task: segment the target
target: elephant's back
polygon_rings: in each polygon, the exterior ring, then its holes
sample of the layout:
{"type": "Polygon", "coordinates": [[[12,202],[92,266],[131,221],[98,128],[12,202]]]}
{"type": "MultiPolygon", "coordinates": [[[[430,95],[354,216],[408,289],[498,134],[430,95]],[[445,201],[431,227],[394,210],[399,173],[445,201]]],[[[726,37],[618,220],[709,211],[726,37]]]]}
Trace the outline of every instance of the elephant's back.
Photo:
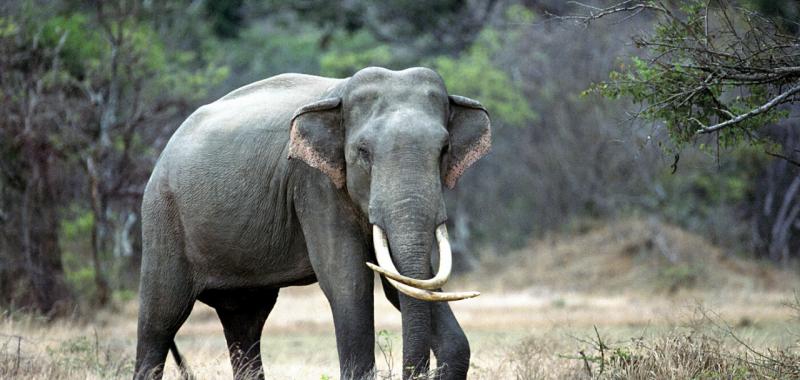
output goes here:
{"type": "Polygon", "coordinates": [[[294,111],[304,105],[319,99],[334,90],[343,80],[302,74],[282,74],[244,86],[232,91],[216,101],[201,107],[190,116],[187,120],[175,133],[172,140],[180,140],[185,138],[194,139],[235,132],[244,132],[250,129],[282,132],[288,136],[289,128],[289,120],[294,111]]]}
{"type": "Polygon", "coordinates": [[[214,103],[239,100],[251,97],[269,97],[271,96],[282,97],[288,93],[295,97],[301,97],[305,96],[312,97],[323,93],[328,89],[334,86],[342,81],[343,79],[331,78],[304,74],[288,73],[264,79],[241,87],[230,92],[219,99],[214,103]]]}
{"type": "Polygon", "coordinates": [[[187,171],[194,175],[200,172],[212,170],[235,171],[251,164],[253,158],[262,161],[277,161],[270,156],[286,151],[289,137],[290,119],[295,110],[330,93],[343,80],[300,74],[283,74],[247,85],[233,91],[214,102],[200,107],[184,121],[169,140],[157,164],[165,174],[173,178],[187,171]]]}

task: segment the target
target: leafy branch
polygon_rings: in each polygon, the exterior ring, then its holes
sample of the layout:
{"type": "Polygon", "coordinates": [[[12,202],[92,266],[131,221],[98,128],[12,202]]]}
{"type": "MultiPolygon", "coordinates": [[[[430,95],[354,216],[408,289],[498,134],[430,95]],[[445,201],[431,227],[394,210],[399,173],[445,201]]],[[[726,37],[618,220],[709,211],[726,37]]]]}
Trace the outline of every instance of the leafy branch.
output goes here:
{"type": "Polygon", "coordinates": [[[629,63],[620,63],[619,69],[611,72],[608,80],[594,84],[589,90],[611,98],[629,97],[644,107],[636,116],[652,121],[663,121],[674,142],[679,145],[693,141],[700,135],[714,133],[721,146],[729,146],[747,139],[758,139],[757,130],[786,116],[780,105],[797,102],[800,91],[800,38],[784,31],[780,23],[745,8],[735,6],[723,0],[691,0],[676,8],[658,0],[629,0],[604,8],[573,2],[578,8],[586,10],[583,14],[554,17],[564,20],[588,24],[599,19],[621,17],[625,20],[644,11],[650,12],[657,22],[652,33],[637,35],[632,39],[636,47],[645,50],[644,58],[633,57],[629,63]]]}

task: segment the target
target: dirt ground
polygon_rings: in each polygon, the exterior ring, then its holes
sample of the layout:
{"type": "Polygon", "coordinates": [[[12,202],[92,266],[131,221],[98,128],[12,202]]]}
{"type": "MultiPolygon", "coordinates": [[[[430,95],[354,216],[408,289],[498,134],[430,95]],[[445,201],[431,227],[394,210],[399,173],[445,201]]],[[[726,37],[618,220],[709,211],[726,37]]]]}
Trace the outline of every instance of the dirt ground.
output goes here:
{"type": "MultiPolygon", "coordinates": [[[[795,270],[733,259],[680,230],[644,223],[624,222],[615,227],[604,227],[570,239],[534,241],[529,248],[506,256],[515,266],[485,260],[480,270],[454,280],[447,289],[484,291],[479,298],[450,303],[472,344],[471,379],[602,378],[681,378],[723,373],[743,374],[743,378],[754,377],[763,363],[756,353],[766,353],[791,363],[764,377],[797,369],[800,326],[797,297],[798,277],[795,270]],[[694,369],[697,363],[711,366],[694,369]],[[592,255],[583,254],[590,246],[592,255]]],[[[28,315],[6,313],[0,324],[0,378],[61,379],[131,378],[135,345],[137,303],[131,302],[80,321],[63,320],[50,324],[28,315]]],[[[318,285],[283,289],[263,332],[262,349],[267,379],[336,379],[339,372],[332,321],[328,305],[318,285]]],[[[200,379],[231,378],[231,370],[221,326],[213,310],[199,302],[175,339],[193,374],[200,379]]],[[[379,378],[398,378],[401,358],[400,315],[375,288],[376,360],[379,378]]],[[[171,358],[167,364],[167,379],[179,375],[171,358]]]]}

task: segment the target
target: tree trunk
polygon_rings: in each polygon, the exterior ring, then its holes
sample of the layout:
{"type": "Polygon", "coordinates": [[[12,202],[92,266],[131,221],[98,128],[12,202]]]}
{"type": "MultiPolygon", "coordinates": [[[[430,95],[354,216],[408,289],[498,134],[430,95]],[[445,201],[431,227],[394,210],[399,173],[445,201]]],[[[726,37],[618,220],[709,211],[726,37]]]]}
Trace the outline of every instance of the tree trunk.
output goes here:
{"type": "Polygon", "coordinates": [[[58,237],[59,221],[58,217],[56,192],[50,184],[49,167],[49,153],[28,141],[25,151],[32,169],[23,191],[20,212],[22,239],[22,251],[25,262],[25,270],[30,286],[21,293],[29,292],[31,297],[22,297],[22,299],[32,299],[35,304],[18,306],[31,307],[45,314],[52,316],[65,313],[72,302],[72,297],[66,285],[58,237]]]}
{"type": "Polygon", "coordinates": [[[107,243],[109,239],[109,223],[106,216],[107,206],[107,201],[102,190],[98,172],[94,159],[90,157],[87,161],[87,170],[89,177],[90,194],[94,220],[92,228],[92,260],[94,272],[94,279],[96,290],[94,302],[99,306],[104,306],[108,304],[111,292],[107,281],[104,276],[101,261],[101,255],[107,254],[107,243]]]}

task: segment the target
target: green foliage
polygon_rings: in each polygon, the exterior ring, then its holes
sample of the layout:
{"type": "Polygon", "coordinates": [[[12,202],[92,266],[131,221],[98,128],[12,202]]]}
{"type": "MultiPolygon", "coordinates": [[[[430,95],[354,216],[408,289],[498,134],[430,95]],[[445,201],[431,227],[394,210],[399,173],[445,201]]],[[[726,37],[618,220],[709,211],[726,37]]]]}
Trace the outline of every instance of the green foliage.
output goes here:
{"type": "Polygon", "coordinates": [[[318,73],[320,52],[318,42],[321,37],[320,31],[302,23],[266,29],[255,25],[242,31],[237,44],[224,47],[227,53],[225,57],[233,72],[244,73],[241,81],[246,82],[254,81],[285,72],[318,73]]]}
{"type": "Polygon", "coordinates": [[[67,218],[63,218],[60,222],[60,236],[68,240],[74,240],[81,236],[85,236],[90,233],[94,224],[94,217],[90,210],[81,210],[78,208],[73,208],[72,212],[76,214],[74,218],[71,219],[67,218]]]}
{"type": "Polygon", "coordinates": [[[561,309],[565,308],[567,304],[565,299],[560,297],[558,297],[551,302],[551,306],[555,308],[561,309]]]}
{"type": "MultiPolygon", "coordinates": [[[[515,24],[524,25],[530,24],[534,22],[536,18],[536,14],[525,6],[521,4],[512,4],[505,10],[505,17],[507,22],[515,24]]],[[[522,27],[512,31],[512,33],[518,34],[523,37],[524,33],[522,27]]]]}
{"type": "Polygon", "coordinates": [[[177,96],[190,101],[198,101],[206,98],[213,87],[221,83],[230,75],[230,71],[229,67],[212,62],[208,62],[205,66],[197,68],[196,70],[186,70],[187,63],[196,61],[192,54],[184,52],[174,58],[162,74],[162,82],[160,87],[161,91],[169,91],[171,96],[177,96]]]}
{"type": "Polygon", "coordinates": [[[60,56],[66,71],[69,75],[80,80],[84,78],[100,68],[103,60],[108,58],[109,50],[106,42],[96,29],[90,25],[88,16],[77,13],[66,16],[56,16],[46,20],[40,26],[36,23],[28,23],[29,28],[41,28],[41,33],[37,30],[29,30],[27,35],[35,37],[40,36],[40,41],[44,46],[54,47],[58,46],[63,38],[63,44],[60,51],[60,56]]]}
{"type": "MultiPolygon", "coordinates": [[[[770,97],[771,83],[752,83],[744,85],[740,81],[725,79],[713,70],[746,65],[735,43],[725,45],[728,37],[722,32],[708,31],[707,10],[708,2],[693,0],[681,4],[682,17],[664,17],[657,24],[651,37],[634,39],[638,47],[646,48],[651,59],[632,57],[626,62],[619,62],[618,69],[609,73],[609,80],[591,85],[590,91],[615,99],[627,97],[645,108],[637,115],[645,120],[663,122],[671,138],[674,148],[679,150],[687,144],[694,142],[703,128],[745,113],[765,103],[770,97]]],[[[726,128],[718,131],[715,137],[723,148],[738,146],[745,142],[757,141],[755,131],[786,116],[785,112],[772,110],[741,121],[735,128],[726,128]]],[[[761,59],[756,53],[747,59],[755,60],[761,59]]]]}
{"type": "Polygon", "coordinates": [[[393,59],[392,51],[389,46],[378,42],[371,34],[363,30],[353,33],[339,32],[334,35],[331,49],[320,57],[320,70],[322,75],[336,77],[346,77],[365,67],[372,66],[392,67],[393,59]]]}
{"type": "Polygon", "coordinates": [[[149,78],[148,85],[144,90],[143,96],[149,99],[160,99],[166,91],[169,96],[194,101],[202,99],[206,96],[208,89],[222,82],[229,74],[229,69],[214,62],[208,62],[204,65],[196,67],[199,58],[195,52],[184,50],[172,50],[168,49],[158,34],[150,25],[143,23],[126,23],[124,33],[129,37],[124,52],[130,59],[126,60],[135,64],[128,67],[131,82],[139,78],[149,78]]]}
{"type": "Polygon", "coordinates": [[[6,18],[0,17],[0,38],[4,38],[15,35],[18,31],[19,27],[17,23],[10,19],[6,18]]]}
{"type": "MultiPolygon", "coordinates": [[[[209,88],[219,83],[229,75],[228,68],[209,61],[204,66],[194,67],[199,60],[197,54],[191,51],[168,49],[162,38],[150,24],[129,19],[116,26],[122,29],[119,33],[125,37],[124,43],[117,51],[119,61],[125,63],[125,69],[118,73],[128,85],[143,78],[149,79],[141,92],[144,99],[161,99],[165,92],[172,96],[196,101],[205,97],[209,88]]],[[[92,16],[78,12],[44,18],[36,11],[31,11],[25,23],[27,30],[21,43],[41,46],[58,50],[63,71],[52,71],[49,85],[88,83],[106,81],[112,74],[111,69],[112,49],[104,30],[93,23],[92,16]]],[[[12,22],[2,22],[0,26],[3,35],[12,35],[19,30],[12,22]]]]}
{"type": "Polygon", "coordinates": [[[509,125],[521,127],[530,122],[536,120],[536,114],[530,107],[522,91],[511,79],[508,74],[496,67],[491,58],[495,51],[501,47],[498,30],[486,29],[481,34],[475,44],[466,52],[457,58],[444,56],[433,59],[431,65],[444,79],[450,93],[463,95],[479,99],[486,108],[490,110],[493,118],[501,120],[509,125]]]}

